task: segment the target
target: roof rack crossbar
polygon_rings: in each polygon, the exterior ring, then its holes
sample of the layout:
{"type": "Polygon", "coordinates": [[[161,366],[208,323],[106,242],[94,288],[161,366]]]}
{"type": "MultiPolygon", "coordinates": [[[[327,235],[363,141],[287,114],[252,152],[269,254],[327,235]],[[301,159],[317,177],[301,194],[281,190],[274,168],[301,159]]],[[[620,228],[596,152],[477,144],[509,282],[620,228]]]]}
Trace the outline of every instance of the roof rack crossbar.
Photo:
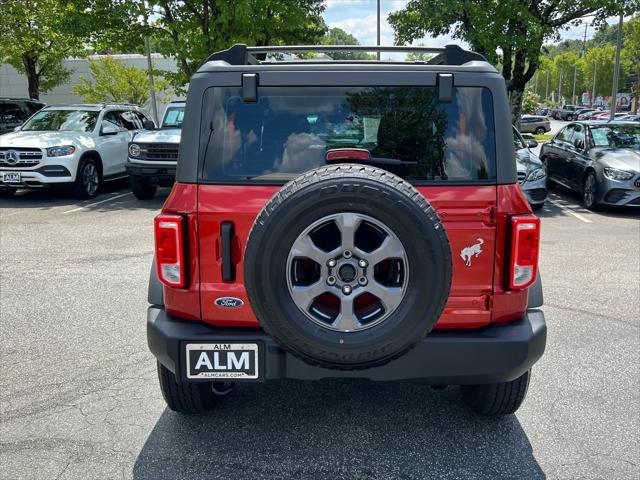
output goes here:
{"type": "Polygon", "coordinates": [[[325,53],[336,52],[414,52],[433,53],[438,54],[425,63],[432,65],[462,65],[470,61],[486,61],[485,57],[478,53],[465,50],[458,46],[453,44],[442,47],[408,46],[379,46],[357,45],[310,45],[288,46],[255,46],[249,47],[243,44],[236,44],[228,49],[211,54],[205,62],[214,61],[223,61],[231,65],[256,65],[264,62],[267,54],[288,53],[317,52],[325,53]]]}

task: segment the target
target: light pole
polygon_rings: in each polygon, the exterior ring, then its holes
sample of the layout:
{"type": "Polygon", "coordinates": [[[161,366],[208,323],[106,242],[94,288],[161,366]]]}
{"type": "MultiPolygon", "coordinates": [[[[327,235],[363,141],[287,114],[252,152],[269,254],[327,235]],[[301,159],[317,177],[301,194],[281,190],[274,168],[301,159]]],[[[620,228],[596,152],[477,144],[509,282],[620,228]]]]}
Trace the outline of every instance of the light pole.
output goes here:
{"type": "MultiPolygon", "coordinates": [[[[159,123],[158,116],[154,82],[153,68],[152,64],[150,48],[150,43],[148,31],[145,34],[145,47],[147,59],[149,81],[150,97],[151,102],[153,119],[156,125],[159,123]]],[[[144,25],[147,30],[148,28],[148,17],[147,2],[145,1],[143,2],[144,14],[144,25]]]]}
{"type": "Polygon", "coordinates": [[[545,97],[545,102],[549,101],[548,100],[549,81],[549,72],[547,69],[546,80],[545,97]]]}
{"type": "Polygon", "coordinates": [[[615,112],[617,103],[617,98],[619,78],[620,68],[620,54],[622,39],[623,11],[621,10],[619,19],[617,37],[617,43],[615,61],[615,65],[611,99],[611,103],[610,120],[614,120],[615,116],[615,112]]]}
{"type": "Polygon", "coordinates": [[[594,106],[596,90],[596,76],[597,64],[594,60],[593,82],[592,83],[591,106],[592,107],[594,106]]]}
{"type": "MultiPolygon", "coordinates": [[[[377,0],[377,46],[381,46],[380,27],[380,0],[377,0]]],[[[379,61],[381,58],[381,54],[379,50],[377,52],[377,60],[379,61]]]]}

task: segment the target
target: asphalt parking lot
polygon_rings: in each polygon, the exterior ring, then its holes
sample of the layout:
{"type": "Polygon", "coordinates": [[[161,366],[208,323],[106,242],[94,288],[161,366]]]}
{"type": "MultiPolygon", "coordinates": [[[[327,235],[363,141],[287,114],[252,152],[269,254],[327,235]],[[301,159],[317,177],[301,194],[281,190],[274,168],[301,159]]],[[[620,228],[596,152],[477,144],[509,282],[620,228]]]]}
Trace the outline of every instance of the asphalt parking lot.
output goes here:
{"type": "Polygon", "coordinates": [[[145,332],[146,287],[152,254],[152,219],[162,205],[165,189],[154,200],[137,201],[124,185],[116,185],[94,200],[87,201],[35,191],[0,200],[0,405],[0,478],[5,479],[113,479],[295,478],[344,479],[482,478],[635,479],[639,478],[640,352],[640,211],[610,210],[594,213],[581,209],[578,196],[558,187],[540,215],[543,219],[542,269],[549,334],[547,352],[534,369],[529,395],[517,415],[499,419],[479,418],[463,408],[457,387],[438,391],[410,382],[379,384],[363,381],[287,382],[241,386],[212,413],[201,416],[178,415],[166,409],[157,385],[154,359],[147,350],[145,332]]]}

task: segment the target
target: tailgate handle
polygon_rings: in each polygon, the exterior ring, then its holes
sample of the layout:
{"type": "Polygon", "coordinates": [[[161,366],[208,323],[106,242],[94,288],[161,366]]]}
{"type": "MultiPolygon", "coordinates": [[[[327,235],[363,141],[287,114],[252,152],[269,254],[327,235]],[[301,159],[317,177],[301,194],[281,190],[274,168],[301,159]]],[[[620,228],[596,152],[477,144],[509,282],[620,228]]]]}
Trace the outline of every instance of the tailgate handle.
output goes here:
{"type": "Polygon", "coordinates": [[[232,261],[232,239],[234,235],[234,224],[231,222],[221,222],[221,233],[222,267],[222,280],[226,282],[231,282],[235,281],[235,266],[232,261]]]}

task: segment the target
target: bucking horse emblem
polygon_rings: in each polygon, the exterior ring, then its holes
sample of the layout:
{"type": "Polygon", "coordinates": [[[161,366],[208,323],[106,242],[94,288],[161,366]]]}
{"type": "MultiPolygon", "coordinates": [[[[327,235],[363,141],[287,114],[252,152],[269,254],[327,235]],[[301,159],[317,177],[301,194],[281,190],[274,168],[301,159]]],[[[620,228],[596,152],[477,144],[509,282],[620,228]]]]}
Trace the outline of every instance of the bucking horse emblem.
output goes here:
{"type": "Polygon", "coordinates": [[[461,258],[465,261],[465,265],[470,268],[471,262],[473,256],[477,257],[483,252],[482,247],[485,241],[481,238],[477,238],[477,243],[474,244],[468,247],[463,248],[460,253],[461,258]]]}

